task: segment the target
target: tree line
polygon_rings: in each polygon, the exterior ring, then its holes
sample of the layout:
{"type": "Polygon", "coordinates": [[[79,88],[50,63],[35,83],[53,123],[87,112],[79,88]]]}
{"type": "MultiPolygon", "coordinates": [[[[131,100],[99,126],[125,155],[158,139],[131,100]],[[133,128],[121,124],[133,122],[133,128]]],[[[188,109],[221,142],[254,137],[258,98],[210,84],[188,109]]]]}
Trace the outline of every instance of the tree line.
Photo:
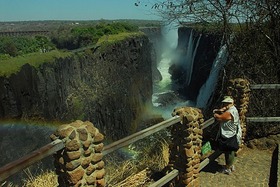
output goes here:
{"type": "Polygon", "coordinates": [[[54,49],[62,49],[71,50],[87,46],[96,44],[99,38],[105,35],[116,34],[124,32],[134,32],[139,30],[137,25],[124,22],[116,22],[110,23],[103,22],[93,25],[87,25],[71,27],[69,26],[63,26],[56,30],[52,31],[49,36],[12,36],[14,37],[6,36],[0,36],[0,59],[4,59],[35,52],[46,52],[50,51],[54,49]]]}

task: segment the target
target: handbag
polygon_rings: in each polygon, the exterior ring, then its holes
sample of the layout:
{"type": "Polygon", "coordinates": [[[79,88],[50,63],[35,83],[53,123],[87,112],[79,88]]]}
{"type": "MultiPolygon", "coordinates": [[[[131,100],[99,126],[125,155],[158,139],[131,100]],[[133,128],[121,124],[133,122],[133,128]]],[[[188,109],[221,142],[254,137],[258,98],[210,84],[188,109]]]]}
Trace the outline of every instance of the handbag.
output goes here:
{"type": "Polygon", "coordinates": [[[235,133],[235,135],[229,138],[224,138],[220,136],[218,140],[218,145],[220,150],[223,151],[237,151],[239,148],[239,144],[237,140],[237,136],[235,133]]]}
{"type": "Polygon", "coordinates": [[[208,141],[201,147],[201,151],[202,155],[204,155],[212,151],[212,149],[211,145],[209,141],[208,141]]]}

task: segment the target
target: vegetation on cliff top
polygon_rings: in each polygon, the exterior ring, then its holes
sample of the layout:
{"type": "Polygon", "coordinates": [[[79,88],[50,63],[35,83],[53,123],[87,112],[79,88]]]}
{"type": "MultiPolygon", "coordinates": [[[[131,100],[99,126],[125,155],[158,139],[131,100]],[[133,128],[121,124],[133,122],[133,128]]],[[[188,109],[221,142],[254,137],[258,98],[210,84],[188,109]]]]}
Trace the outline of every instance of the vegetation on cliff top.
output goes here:
{"type": "Polygon", "coordinates": [[[72,50],[84,47],[91,45],[95,45],[100,38],[105,35],[112,35],[126,32],[139,32],[138,26],[134,25],[124,22],[116,22],[110,23],[102,22],[96,25],[74,26],[63,26],[58,29],[54,31],[48,36],[36,36],[32,37],[28,36],[12,36],[14,37],[2,36],[0,38],[0,59],[6,59],[10,57],[13,57],[35,52],[46,52],[50,51],[54,49],[63,49],[72,50]]]}
{"type": "Polygon", "coordinates": [[[115,34],[113,35],[109,35],[103,36],[98,40],[97,45],[100,45],[102,49],[106,48],[109,45],[122,41],[126,39],[135,37],[136,36],[142,36],[145,34],[141,32],[124,32],[122,33],[115,34]]]}
{"type": "Polygon", "coordinates": [[[93,26],[91,26],[75,27],[70,29],[67,27],[63,27],[59,29],[52,33],[51,37],[51,41],[55,44],[57,48],[62,49],[66,49],[71,50],[87,46],[96,44],[101,37],[104,36],[109,35],[113,35],[126,32],[136,32],[138,31],[138,27],[134,25],[126,23],[127,22],[122,22],[104,23],[102,22],[98,24],[93,26]]]}
{"type": "Polygon", "coordinates": [[[18,72],[23,65],[27,63],[35,67],[39,67],[39,65],[45,62],[50,63],[61,57],[65,57],[71,54],[70,52],[66,52],[65,50],[87,49],[87,47],[97,45],[107,46],[112,43],[117,42],[126,38],[142,34],[139,31],[138,26],[124,22],[114,22],[110,23],[102,22],[93,26],[89,25],[71,28],[67,27],[62,27],[55,31],[48,37],[44,36],[26,37],[0,37],[0,63],[1,67],[0,72],[0,76],[9,76],[10,74],[18,72]]]}
{"type": "Polygon", "coordinates": [[[31,66],[38,67],[42,64],[46,62],[48,63],[52,63],[58,58],[63,58],[68,56],[72,54],[70,52],[54,50],[47,53],[32,53],[7,59],[5,60],[0,60],[0,76],[8,76],[19,71],[24,64],[30,64],[31,66]]]}
{"type": "Polygon", "coordinates": [[[22,55],[26,54],[40,51],[43,52],[49,51],[55,49],[55,45],[45,36],[36,36],[32,37],[24,36],[10,37],[6,36],[2,36],[1,38],[0,36],[0,59],[4,59],[9,57],[9,56],[13,57],[22,55]]]}

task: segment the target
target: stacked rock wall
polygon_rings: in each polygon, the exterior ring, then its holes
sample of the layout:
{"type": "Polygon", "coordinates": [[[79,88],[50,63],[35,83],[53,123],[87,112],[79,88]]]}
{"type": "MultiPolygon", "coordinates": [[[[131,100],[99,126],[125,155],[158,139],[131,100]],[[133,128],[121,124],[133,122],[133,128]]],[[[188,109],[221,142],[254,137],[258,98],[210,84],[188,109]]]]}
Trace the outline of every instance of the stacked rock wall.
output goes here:
{"type": "Polygon", "coordinates": [[[227,89],[228,95],[232,96],[234,98],[235,104],[239,112],[240,120],[242,131],[242,141],[244,144],[244,141],[246,137],[246,116],[245,116],[248,110],[248,108],[250,97],[250,92],[249,83],[247,80],[239,78],[237,78],[229,81],[229,85],[227,89]]]}
{"type": "Polygon", "coordinates": [[[104,137],[99,131],[93,124],[89,122],[76,121],[72,123],[60,126],[55,133],[51,135],[51,140],[60,139],[65,142],[65,148],[59,151],[54,155],[55,161],[56,172],[58,177],[59,186],[76,187],[81,186],[94,187],[98,186],[101,187],[105,186],[104,174],[105,175],[104,163],[102,160],[102,156],[103,142],[104,137]]]}
{"type": "Polygon", "coordinates": [[[182,122],[177,124],[173,125],[171,133],[172,135],[172,144],[170,147],[171,154],[170,155],[170,161],[168,165],[168,170],[178,169],[179,173],[178,177],[171,182],[170,186],[174,186],[178,187],[185,186],[199,186],[199,178],[198,180],[202,141],[202,129],[200,128],[200,124],[203,123],[203,116],[200,110],[195,108],[189,107],[184,107],[182,108],[175,109],[172,115],[178,115],[182,117],[182,122]]]}

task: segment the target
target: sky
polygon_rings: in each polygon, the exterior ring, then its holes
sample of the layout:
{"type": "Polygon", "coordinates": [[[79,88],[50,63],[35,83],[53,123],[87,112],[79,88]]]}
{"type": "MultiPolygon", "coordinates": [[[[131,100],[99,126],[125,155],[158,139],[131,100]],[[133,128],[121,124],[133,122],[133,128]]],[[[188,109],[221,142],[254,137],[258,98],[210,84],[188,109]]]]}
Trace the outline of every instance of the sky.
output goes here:
{"type": "Polygon", "coordinates": [[[151,8],[151,4],[157,0],[149,0],[150,4],[141,2],[139,7],[134,4],[139,0],[0,0],[0,22],[11,21],[31,21],[54,20],[94,20],[107,19],[111,20],[118,19],[138,19],[151,20],[160,19],[156,14],[151,8]]]}

